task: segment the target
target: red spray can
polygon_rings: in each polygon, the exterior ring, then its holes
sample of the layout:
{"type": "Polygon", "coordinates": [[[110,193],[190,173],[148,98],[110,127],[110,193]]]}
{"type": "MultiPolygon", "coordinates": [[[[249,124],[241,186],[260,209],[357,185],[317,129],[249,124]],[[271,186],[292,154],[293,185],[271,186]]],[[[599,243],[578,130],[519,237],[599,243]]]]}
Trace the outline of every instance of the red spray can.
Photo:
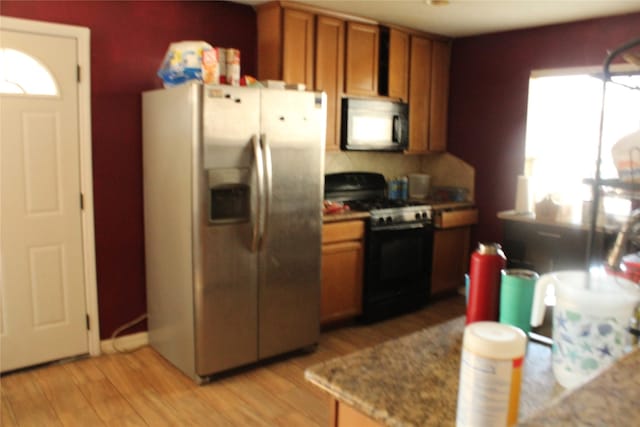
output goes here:
{"type": "Polygon", "coordinates": [[[472,254],[470,264],[470,277],[468,301],[466,316],[466,324],[478,321],[498,321],[499,317],[500,284],[501,278],[501,270],[506,268],[506,258],[499,244],[495,243],[479,243],[477,250],[472,254]]]}

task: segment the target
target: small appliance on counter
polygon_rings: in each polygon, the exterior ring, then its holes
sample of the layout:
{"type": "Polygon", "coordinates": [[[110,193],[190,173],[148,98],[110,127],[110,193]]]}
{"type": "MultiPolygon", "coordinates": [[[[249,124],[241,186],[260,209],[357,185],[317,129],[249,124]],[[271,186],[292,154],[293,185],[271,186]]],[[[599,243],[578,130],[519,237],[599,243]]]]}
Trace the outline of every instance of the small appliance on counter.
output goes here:
{"type": "Polygon", "coordinates": [[[426,174],[408,174],[408,190],[410,199],[421,199],[423,200],[428,198],[430,190],[430,183],[431,179],[430,175],[426,174]]]}

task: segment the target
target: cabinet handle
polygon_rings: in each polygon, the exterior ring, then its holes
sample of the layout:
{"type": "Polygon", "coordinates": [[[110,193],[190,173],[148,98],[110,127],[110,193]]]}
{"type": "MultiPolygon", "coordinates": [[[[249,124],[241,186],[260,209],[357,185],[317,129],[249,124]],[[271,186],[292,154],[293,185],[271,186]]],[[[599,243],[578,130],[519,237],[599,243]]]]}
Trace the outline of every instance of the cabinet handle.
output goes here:
{"type": "Polygon", "coordinates": [[[537,231],[537,234],[541,236],[548,237],[556,239],[559,239],[563,236],[560,234],[553,233],[547,232],[537,231]]]}

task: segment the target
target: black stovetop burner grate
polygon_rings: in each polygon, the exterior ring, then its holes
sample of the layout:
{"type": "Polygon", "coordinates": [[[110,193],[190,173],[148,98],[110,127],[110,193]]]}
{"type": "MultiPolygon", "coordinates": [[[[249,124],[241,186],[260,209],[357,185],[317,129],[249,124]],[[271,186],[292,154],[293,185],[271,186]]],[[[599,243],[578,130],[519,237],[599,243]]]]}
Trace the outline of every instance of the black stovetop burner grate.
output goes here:
{"type": "Polygon", "coordinates": [[[355,200],[350,200],[343,202],[349,206],[352,211],[370,211],[378,209],[400,208],[405,207],[417,205],[415,203],[405,200],[381,198],[373,198],[375,199],[355,200]]]}

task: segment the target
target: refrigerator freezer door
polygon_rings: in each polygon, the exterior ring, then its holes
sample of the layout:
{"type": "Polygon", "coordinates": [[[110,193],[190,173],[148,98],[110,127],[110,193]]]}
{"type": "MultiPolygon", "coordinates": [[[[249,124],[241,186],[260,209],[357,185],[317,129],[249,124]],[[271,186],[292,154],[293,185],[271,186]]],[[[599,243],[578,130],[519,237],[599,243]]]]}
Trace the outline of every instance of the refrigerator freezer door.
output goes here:
{"type": "Polygon", "coordinates": [[[319,332],[319,320],[322,205],[323,187],[326,104],[324,95],[308,92],[270,90],[266,89],[262,91],[261,129],[263,149],[267,163],[271,162],[271,171],[266,164],[266,214],[259,268],[260,281],[259,294],[259,358],[264,358],[317,343],[319,332]]]}
{"type": "Polygon", "coordinates": [[[203,124],[202,167],[194,178],[198,187],[198,228],[194,234],[200,241],[200,256],[196,264],[195,296],[196,368],[198,374],[204,376],[256,361],[258,357],[257,342],[258,259],[251,247],[260,204],[257,182],[256,162],[264,162],[261,158],[256,159],[252,140],[258,140],[260,91],[229,87],[215,87],[203,86],[203,124]]]}

